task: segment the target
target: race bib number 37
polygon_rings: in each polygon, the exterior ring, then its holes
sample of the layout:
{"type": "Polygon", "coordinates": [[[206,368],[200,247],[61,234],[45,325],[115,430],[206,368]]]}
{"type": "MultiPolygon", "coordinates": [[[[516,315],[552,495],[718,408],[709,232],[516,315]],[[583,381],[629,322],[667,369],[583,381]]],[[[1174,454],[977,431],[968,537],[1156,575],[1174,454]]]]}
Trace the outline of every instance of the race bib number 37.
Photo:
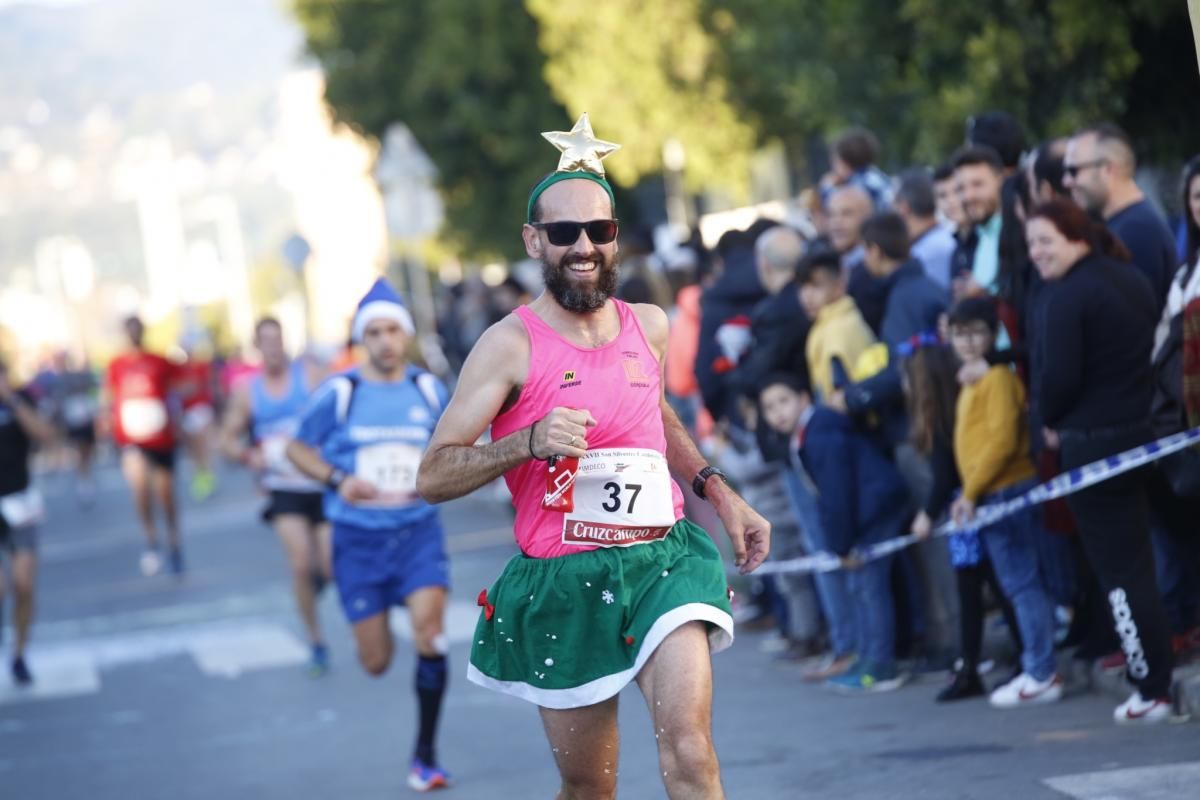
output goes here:
{"type": "Polygon", "coordinates": [[[663,539],[676,522],[671,478],[665,457],[653,449],[610,449],[590,452],[579,461],[574,488],[574,511],[564,515],[562,541],[567,544],[613,547],[628,546],[663,539]]]}

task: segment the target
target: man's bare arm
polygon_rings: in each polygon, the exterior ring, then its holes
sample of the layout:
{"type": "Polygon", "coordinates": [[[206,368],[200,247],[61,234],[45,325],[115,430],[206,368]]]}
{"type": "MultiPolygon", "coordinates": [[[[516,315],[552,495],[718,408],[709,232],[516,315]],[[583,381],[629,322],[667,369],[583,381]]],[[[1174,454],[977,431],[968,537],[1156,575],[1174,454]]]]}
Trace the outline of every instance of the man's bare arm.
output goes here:
{"type": "MultiPolygon", "coordinates": [[[[704,487],[705,498],[712,504],[728,534],[734,551],[734,563],[744,575],[757,568],[765,559],[769,550],[770,524],[756,512],[722,479],[710,477],[704,487]]],[[[665,353],[669,325],[665,313],[656,306],[640,305],[635,308],[649,342],[660,359],[660,382],[664,388],[660,401],[667,448],[666,457],[671,471],[689,483],[708,464],[665,397],[665,353]]]]}
{"type": "Polygon", "coordinates": [[[224,456],[231,461],[240,462],[244,461],[248,448],[244,440],[250,419],[250,404],[249,395],[244,387],[239,387],[233,394],[225,413],[220,432],[220,449],[224,456]]]}
{"type": "Polygon", "coordinates": [[[524,382],[528,370],[529,348],[527,336],[519,320],[511,316],[489,329],[479,341],[464,364],[456,393],[441,418],[421,463],[417,481],[417,492],[430,503],[438,503],[466,495],[532,458],[544,460],[553,455],[582,457],[587,450],[586,431],[596,423],[587,411],[557,408],[533,424],[487,444],[475,444],[501,410],[512,391],[524,382]]]}
{"type": "Polygon", "coordinates": [[[669,325],[666,315],[659,307],[647,304],[638,304],[634,309],[648,341],[660,363],[661,384],[660,403],[667,446],[666,457],[672,472],[689,481],[707,465],[707,461],[699,451],[691,437],[666,399],[665,388],[666,351],[669,325]]]}
{"type": "Polygon", "coordinates": [[[440,420],[420,465],[417,480],[417,491],[429,503],[438,503],[463,496],[481,487],[530,458],[528,428],[487,444],[475,444],[499,413],[506,399],[519,382],[508,367],[515,362],[526,371],[528,362],[528,342],[518,320],[507,318],[485,332],[467,358],[459,378],[457,389],[440,420]]]}
{"type": "Polygon", "coordinates": [[[34,406],[28,403],[18,393],[9,391],[5,399],[12,409],[18,424],[32,441],[42,445],[49,445],[54,441],[55,433],[53,426],[42,418],[34,406]]]}
{"type": "Polygon", "coordinates": [[[469,446],[444,444],[435,449],[431,446],[422,461],[417,480],[417,492],[429,503],[440,503],[466,495],[486,485],[510,470],[531,459],[528,447],[529,429],[524,428],[497,441],[469,446]]]}
{"type": "Polygon", "coordinates": [[[324,483],[328,480],[333,470],[332,466],[326,462],[317,450],[305,443],[293,439],[287,444],[286,453],[288,458],[296,468],[309,477],[324,483]]]}

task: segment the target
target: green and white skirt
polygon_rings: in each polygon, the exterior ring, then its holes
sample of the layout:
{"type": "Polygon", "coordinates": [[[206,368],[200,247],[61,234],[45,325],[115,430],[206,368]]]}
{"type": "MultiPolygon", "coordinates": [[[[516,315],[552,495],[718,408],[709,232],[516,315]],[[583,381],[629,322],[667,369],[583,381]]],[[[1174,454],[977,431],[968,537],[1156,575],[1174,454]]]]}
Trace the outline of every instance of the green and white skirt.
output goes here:
{"type": "Polygon", "coordinates": [[[539,559],[519,555],[511,559],[493,586],[478,596],[482,610],[476,629],[467,676],[472,682],[549,708],[562,709],[592,705],[612,697],[633,680],[661,642],[674,630],[691,621],[707,622],[710,650],[717,653],[733,644],[730,595],[720,554],[706,532],[687,520],[680,520],[663,540],[622,548],[603,548],[557,558],[539,559]]]}

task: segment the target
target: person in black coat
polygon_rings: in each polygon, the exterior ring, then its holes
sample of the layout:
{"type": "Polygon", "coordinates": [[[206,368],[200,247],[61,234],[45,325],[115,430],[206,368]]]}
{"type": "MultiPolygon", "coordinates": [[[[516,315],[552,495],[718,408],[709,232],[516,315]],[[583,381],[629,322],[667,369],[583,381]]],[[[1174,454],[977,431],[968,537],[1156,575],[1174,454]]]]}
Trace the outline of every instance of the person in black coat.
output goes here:
{"type": "Polygon", "coordinates": [[[946,311],[949,299],[947,291],[928,277],[919,263],[909,257],[909,242],[903,218],[893,212],[881,212],[868,219],[863,228],[866,269],[885,287],[885,306],[880,328],[882,342],[893,352],[883,370],[875,375],[846,387],[843,398],[831,397],[831,405],[842,408],[855,417],[871,412],[880,415],[889,443],[895,446],[907,441],[907,425],[899,364],[894,352],[898,346],[921,334],[936,334],[939,316],[946,311]]]}
{"type": "MultiPolygon", "coordinates": [[[[760,283],[769,294],[754,307],[750,317],[751,344],[732,371],[726,374],[725,382],[730,392],[756,402],[764,380],[773,372],[783,371],[792,374],[805,385],[809,382],[805,345],[811,323],[800,304],[798,292],[794,289],[797,266],[805,252],[806,244],[802,236],[790,227],[778,226],[763,233],[755,243],[756,265],[760,283]]],[[[756,435],[763,457],[768,461],[781,461],[787,458],[787,439],[774,433],[767,425],[756,427],[756,435]]]]}
{"type": "Polygon", "coordinates": [[[723,235],[717,244],[717,256],[720,263],[719,273],[712,285],[705,289],[701,299],[701,322],[695,369],[703,403],[713,418],[719,420],[736,412],[733,394],[718,367],[722,352],[717,336],[718,329],[732,319],[750,314],[758,303],[766,297],[766,293],[758,278],[754,257],[754,239],[748,231],[730,231],[723,235]]]}
{"type": "MultiPolygon", "coordinates": [[[[1035,208],[1026,225],[1031,258],[1048,287],[1039,311],[1042,315],[1038,385],[1047,446],[1060,446],[1064,469],[1072,470],[1152,440],[1148,419],[1151,387],[1151,351],[1159,304],[1149,281],[1142,272],[1128,263],[1128,252],[1111,234],[1071,202],[1058,198],[1035,208]]],[[[1068,502],[1078,522],[1084,549],[1107,595],[1127,663],[1127,677],[1137,690],[1113,712],[1116,722],[1126,724],[1164,721],[1169,718],[1172,657],[1169,627],[1156,582],[1144,470],[1134,470],[1069,495],[1068,502]]]]}

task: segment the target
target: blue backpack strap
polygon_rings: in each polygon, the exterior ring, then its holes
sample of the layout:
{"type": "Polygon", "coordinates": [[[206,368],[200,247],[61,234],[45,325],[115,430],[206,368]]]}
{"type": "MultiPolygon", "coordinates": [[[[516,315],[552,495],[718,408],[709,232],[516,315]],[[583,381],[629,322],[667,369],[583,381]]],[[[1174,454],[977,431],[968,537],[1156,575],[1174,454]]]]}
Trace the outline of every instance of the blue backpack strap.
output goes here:
{"type": "Polygon", "coordinates": [[[412,379],[427,405],[435,417],[442,411],[441,402],[437,390],[439,381],[432,373],[422,370],[414,370],[411,374],[412,379]]]}
{"type": "Polygon", "coordinates": [[[352,373],[346,373],[331,378],[331,386],[336,395],[336,419],[339,426],[345,423],[349,416],[354,394],[360,382],[359,377],[352,373]]]}

